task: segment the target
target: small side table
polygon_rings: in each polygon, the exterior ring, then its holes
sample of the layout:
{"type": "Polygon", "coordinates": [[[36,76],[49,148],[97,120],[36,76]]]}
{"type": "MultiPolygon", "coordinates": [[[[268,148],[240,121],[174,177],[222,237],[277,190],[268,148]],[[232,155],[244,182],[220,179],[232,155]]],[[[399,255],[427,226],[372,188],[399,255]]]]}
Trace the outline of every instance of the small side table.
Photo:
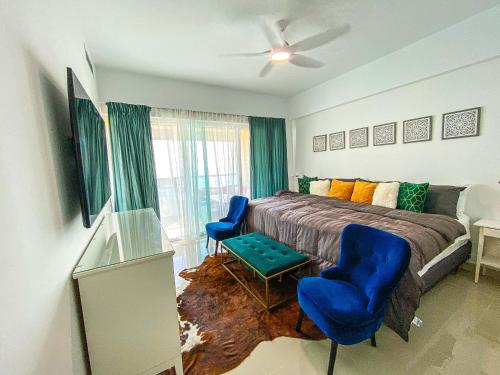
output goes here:
{"type": "Polygon", "coordinates": [[[479,279],[479,276],[481,265],[483,265],[483,272],[485,266],[488,267],[500,270],[500,252],[496,254],[492,253],[488,254],[484,252],[484,238],[489,237],[500,238],[500,221],[484,219],[482,219],[474,223],[474,227],[475,226],[479,227],[479,234],[477,254],[476,262],[475,281],[477,283],[479,279]]]}

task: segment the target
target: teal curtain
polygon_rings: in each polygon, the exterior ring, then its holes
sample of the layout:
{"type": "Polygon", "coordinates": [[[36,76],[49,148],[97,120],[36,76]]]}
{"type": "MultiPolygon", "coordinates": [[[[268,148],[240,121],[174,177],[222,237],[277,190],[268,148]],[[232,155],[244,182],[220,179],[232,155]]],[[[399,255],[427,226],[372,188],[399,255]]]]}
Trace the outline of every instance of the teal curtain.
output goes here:
{"type": "Polygon", "coordinates": [[[150,113],[150,107],[139,105],[134,105],[122,103],[107,102],[110,130],[115,199],[115,211],[121,211],[148,208],[153,208],[159,217],[158,195],[151,134],[150,113]]]}
{"type": "Polygon", "coordinates": [[[288,189],[287,155],[286,138],[286,130],[285,119],[273,118],[249,117],[250,131],[251,184],[251,190],[252,198],[258,198],[270,196],[279,190],[288,189]]]}
{"type": "Polygon", "coordinates": [[[88,99],[76,98],[75,102],[77,118],[79,143],[81,159],[83,167],[83,179],[87,204],[87,208],[89,216],[94,216],[98,214],[111,195],[106,144],[105,126],[103,121],[92,102],[88,99]]]}

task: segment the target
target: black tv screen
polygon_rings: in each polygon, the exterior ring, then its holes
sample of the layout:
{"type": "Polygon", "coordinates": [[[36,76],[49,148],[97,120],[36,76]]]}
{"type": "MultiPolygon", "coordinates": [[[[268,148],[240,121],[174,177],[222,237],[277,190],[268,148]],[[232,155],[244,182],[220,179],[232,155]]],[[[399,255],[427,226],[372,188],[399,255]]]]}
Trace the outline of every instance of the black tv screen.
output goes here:
{"type": "Polygon", "coordinates": [[[84,226],[89,229],[109,199],[111,194],[107,152],[105,123],[71,68],[67,68],[68,96],[71,122],[79,179],[80,197],[84,226]]]}

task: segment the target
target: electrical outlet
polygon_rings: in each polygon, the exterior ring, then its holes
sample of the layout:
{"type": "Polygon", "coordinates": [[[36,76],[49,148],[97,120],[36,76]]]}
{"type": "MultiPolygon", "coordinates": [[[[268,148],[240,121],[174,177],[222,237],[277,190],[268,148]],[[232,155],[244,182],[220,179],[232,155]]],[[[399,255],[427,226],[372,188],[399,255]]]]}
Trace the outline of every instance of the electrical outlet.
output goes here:
{"type": "Polygon", "coordinates": [[[412,324],[416,326],[417,327],[421,327],[423,324],[423,320],[422,320],[416,316],[415,316],[412,322],[412,324]]]}

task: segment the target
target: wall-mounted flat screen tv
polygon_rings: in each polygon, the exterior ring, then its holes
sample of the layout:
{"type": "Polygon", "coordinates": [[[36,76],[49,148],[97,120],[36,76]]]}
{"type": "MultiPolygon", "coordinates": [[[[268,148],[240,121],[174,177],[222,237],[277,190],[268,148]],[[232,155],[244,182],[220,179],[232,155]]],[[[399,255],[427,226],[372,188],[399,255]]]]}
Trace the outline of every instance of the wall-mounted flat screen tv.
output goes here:
{"type": "Polygon", "coordinates": [[[71,68],[67,68],[68,94],[71,124],[79,179],[80,200],[84,225],[89,229],[111,196],[105,123],[98,110],[92,102],[71,68]]]}

